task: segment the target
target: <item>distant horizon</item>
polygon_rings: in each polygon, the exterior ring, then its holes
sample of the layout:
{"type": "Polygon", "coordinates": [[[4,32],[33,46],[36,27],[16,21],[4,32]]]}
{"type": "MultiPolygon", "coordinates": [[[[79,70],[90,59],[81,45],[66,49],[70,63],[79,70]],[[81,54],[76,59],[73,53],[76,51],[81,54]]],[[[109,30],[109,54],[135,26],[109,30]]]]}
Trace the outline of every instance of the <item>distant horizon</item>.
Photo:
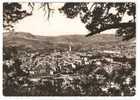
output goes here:
{"type": "MultiPolygon", "coordinates": [[[[15,31],[11,32],[3,32],[6,33],[21,33],[19,32],[24,33],[26,33],[24,34],[28,33],[35,36],[46,36],[51,37],[64,36],[75,35],[79,35],[84,36],[88,34],[89,33],[85,34],[87,33],[81,34],[77,34],[73,33],[69,34],[71,33],[66,34],[68,33],[63,34],[65,33],[57,35],[51,35],[49,34],[48,36],[47,32],[45,35],[39,34],[35,34],[30,32],[22,31],[15,31]]],[[[101,32],[103,33],[99,33],[95,34],[95,35],[106,34],[112,34],[112,35],[116,33],[112,32],[114,33],[106,32],[101,32]]],[[[57,33],[56,32],[56,34],[57,34],[57,33]]],[[[94,36],[94,35],[93,35],[93,36],[94,36]]]]}

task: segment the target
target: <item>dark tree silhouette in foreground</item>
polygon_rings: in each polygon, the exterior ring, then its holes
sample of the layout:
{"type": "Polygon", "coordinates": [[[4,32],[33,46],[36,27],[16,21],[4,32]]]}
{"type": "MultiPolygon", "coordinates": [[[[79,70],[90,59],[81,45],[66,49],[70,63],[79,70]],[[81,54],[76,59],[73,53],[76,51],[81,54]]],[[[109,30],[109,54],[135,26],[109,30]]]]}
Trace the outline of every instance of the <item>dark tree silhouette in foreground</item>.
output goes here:
{"type": "Polygon", "coordinates": [[[27,16],[32,15],[32,13],[30,13],[25,10],[23,10],[21,4],[17,3],[4,3],[3,6],[3,27],[7,30],[12,30],[14,26],[13,25],[13,24],[26,17],[27,16]]]}
{"type": "MultiPolygon", "coordinates": [[[[77,15],[81,15],[80,16],[81,21],[85,24],[86,28],[91,32],[85,36],[90,36],[94,34],[96,34],[102,32],[106,30],[113,29],[117,29],[117,36],[123,36],[123,40],[128,40],[136,36],[135,32],[136,33],[135,29],[136,25],[135,23],[136,7],[135,3],[128,2],[126,3],[89,3],[83,2],[85,3],[65,3],[63,7],[59,9],[61,13],[62,12],[69,18],[73,18],[77,16],[77,15]],[[126,15],[128,16],[132,16],[132,19],[127,22],[123,22],[122,20],[126,15]],[[113,9],[115,9],[115,13],[110,11],[113,9]]],[[[32,10],[31,11],[31,12],[28,12],[22,8],[22,5],[18,3],[4,3],[3,6],[3,24],[4,28],[13,27],[13,25],[12,24],[26,17],[27,16],[32,15],[32,11],[34,9],[35,3],[27,3],[32,10]]],[[[48,14],[48,19],[50,16],[50,11],[52,10],[49,5],[49,3],[41,3],[40,6],[44,11],[44,12],[48,14]]]]}
{"type": "Polygon", "coordinates": [[[91,3],[65,3],[65,4],[60,10],[64,12],[68,18],[73,18],[80,14],[81,21],[86,24],[86,28],[91,32],[86,36],[91,36],[91,35],[99,33],[103,31],[116,28],[117,30],[117,36],[123,36],[123,40],[128,40],[134,37],[135,37],[135,23],[136,7],[135,3],[93,3],[89,8],[89,4],[91,3]],[[122,22],[123,17],[127,15],[128,16],[132,16],[132,19],[127,22],[122,22]],[[111,12],[112,9],[115,9],[115,14],[113,11],[111,12]]]}
{"type": "MultiPolygon", "coordinates": [[[[30,11],[26,10],[24,10],[26,9],[22,7],[22,4],[15,2],[17,3],[3,3],[3,26],[5,30],[10,31],[14,29],[14,24],[18,22],[18,21],[23,19],[28,16],[30,16],[34,13],[33,12],[35,6],[35,3],[32,2],[26,3],[30,9],[30,11]]],[[[52,10],[49,5],[48,3],[40,3],[40,8],[43,9],[43,10],[45,14],[48,13],[48,17],[47,15],[48,19],[50,16],[50,11],[52,10]]]]}

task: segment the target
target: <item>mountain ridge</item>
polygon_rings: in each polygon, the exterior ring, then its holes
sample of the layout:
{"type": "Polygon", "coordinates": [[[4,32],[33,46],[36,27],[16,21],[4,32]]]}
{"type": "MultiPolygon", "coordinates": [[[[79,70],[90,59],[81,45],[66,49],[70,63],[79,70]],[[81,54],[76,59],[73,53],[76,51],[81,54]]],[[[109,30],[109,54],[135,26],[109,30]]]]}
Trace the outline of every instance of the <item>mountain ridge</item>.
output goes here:
{"type": "Polygon", "coordinates": [[[126,45],[128,42],[119,41],[121,40],[120,38],[116,38],[114,34],[99,34],[89,37],[87,37],[83,35],[71,35],[53,36],[46,36],[32,35],[31,33],[21,32],[10,32],[8,33],[4,33],[3,38],[4,42],[4,46],[17,46],[17,47],[21,46],[23,48],[29,47],[30,49],[37,50],[40,48],[45,49],[47,48],[52,49],[56,48],[67,49],[69,45],[70,45],[77,50],[80,49],[84,48],[89,49],[93,48],[98,49],[112,49],[113,47],[117,47],[119,45],[126,45]]]}

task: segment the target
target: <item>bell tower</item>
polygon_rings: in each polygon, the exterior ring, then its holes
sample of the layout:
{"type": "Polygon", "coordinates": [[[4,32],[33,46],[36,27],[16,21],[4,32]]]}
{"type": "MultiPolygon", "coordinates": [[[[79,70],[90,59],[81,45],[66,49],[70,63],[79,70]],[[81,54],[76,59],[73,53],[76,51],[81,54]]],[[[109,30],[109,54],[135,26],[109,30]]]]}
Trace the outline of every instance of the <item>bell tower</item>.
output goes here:
{"type": "Polygon", "coordinates": [[[70,42],[69,47],[69,52],[71,52],[72,51],[72,47],[70,46],[72,46],[72,42],[70,42]]]}

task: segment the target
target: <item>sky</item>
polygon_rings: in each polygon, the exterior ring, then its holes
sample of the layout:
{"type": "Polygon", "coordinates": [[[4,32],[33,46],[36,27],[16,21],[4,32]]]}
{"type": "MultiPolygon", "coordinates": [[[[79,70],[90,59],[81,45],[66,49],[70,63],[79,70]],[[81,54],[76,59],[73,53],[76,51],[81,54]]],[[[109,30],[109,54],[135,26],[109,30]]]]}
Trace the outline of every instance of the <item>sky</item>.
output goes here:
{"type": "MultiPolygon", "coordinates": [[[[59,12],[58,9],[59,8],[64,4],[60,3],[62,4],[58,3],[56,3],[58,4],[53,4],[52,7],[54,9],[50,16],[49,20],[47,20],[47,13],[44,17],[44,11],[43,13],[42,9],[37,9],[40,7],[36,7],[33,12],[33,15],[25,18],[17,23],[15,26],[15,31],[29,32],[36,35],[49,36],[65,35],[74,34],[86,34],[90,32],[86,29],[84,24],[83,24],[78,16],[73,19],[67,18],[64,14],[59,12]]],[[[22,6],[25,8],[26,8],[26,5],[22,6]]]]}
{"type": "MultiPolygon", "coordinates": [[[[51,4],[51,8],[54,9],[51,13],[50,16],[49,20],[47,20],[47,15],[48,14],[44,15],[44,11],[41,9],[39,9],[39,2],[34,9],[33,14],[33,15],[26,17],[17,23],[15,25],[15,31],[18,32],[27,32],[31,33],[35,35],[48,36],[57,36],[62,35],[79,34],[87,34],[90,32],[85,28],[85,24],[81,22],[79,16],[78,16],[73,19],[67,18],[65,14],[59,12],[58,9],[62,7],[63,5],[63,3],[55,3],[51,4]]],[[[116,30],[114,29],[110,30],[108,30],[102,33],[109,33],[114,34],[116,30]]],[[[23,3],[22,5],[24,9],[30,10],[26,3],[23,3]]],[[[127,21],[129,19],[127,15],[123,20],[123,21],[127,21]]],[[[110,10],[115,13],[115,11],[114,9],[110,10]]]]}

